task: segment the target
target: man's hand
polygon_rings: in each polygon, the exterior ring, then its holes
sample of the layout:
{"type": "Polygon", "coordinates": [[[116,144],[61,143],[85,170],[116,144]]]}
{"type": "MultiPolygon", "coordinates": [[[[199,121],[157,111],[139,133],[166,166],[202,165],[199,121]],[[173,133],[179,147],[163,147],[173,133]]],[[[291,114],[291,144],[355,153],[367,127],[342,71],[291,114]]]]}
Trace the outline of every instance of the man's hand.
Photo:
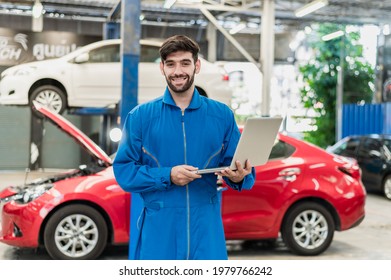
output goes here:
{"type": "Polygon", "coordinates": [[[237,170],[232,170],[229,168],[227,168],[215,174],[218,175],[224,176],[226,177],[231,181],[235,183],[239,183],[243,180],[245,176],[251,173],[252,169],[252,167],[249,161],[250,160],[246,160],[245,167],[243,168],[241,163],[239,162],[241,161],[236,161],[236,164],[237,170]]]}
{"type": "Polygon", "coordinates": [[[171,170],[170,178],[172,183],[176,185],[183,186],[184,186],[196,179],[203,177],[195,172],[198,168],[188,165],[180,165],[178,166],[174,166],[171,170]]]}

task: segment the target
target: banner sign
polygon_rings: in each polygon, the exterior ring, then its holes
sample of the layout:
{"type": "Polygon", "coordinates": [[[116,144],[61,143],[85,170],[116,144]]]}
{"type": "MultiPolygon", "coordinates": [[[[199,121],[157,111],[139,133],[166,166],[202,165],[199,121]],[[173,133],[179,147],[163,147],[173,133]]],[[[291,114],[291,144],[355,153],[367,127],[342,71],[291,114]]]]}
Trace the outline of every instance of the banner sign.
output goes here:
{"type": "Polygon", "coordinates": [[[28,31],[18,31],[4,28],[0,28],[0,66],[11,66],[23,63],[48,59],[57,58],[67,54],[72,51],[80,47],[96,41],[102,40],[102,36],[96,36],[80,35],[71,32],[45,31],[37,33],[28,31]]]}

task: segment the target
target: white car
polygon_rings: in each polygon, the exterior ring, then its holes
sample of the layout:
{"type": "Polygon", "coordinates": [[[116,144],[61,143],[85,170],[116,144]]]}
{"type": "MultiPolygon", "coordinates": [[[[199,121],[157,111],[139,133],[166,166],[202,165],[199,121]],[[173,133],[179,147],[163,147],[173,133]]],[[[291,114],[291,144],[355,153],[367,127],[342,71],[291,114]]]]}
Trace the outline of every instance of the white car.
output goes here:
{"type": "MultiPolygon", "coordinates": [[[[122,70],[120,50],[121,39],[99,41],[82,47],[60,58],[22,64],[8,68],[1,73],[0,88],[0,104],[7,105],[31,105],[33,99],[61,114],[66,108],[89,107],[114,107],[119,101],[121,97],[122,70]]],[[[160,56],[158,51],[161,43],[153,40],[140,40],[141,50],[139,68],[139,80],[138,103],[142,103],[157,97],[163,94],[166,84],[165,80],[159,69],[160,56]]],[[[232,90],[229,85],[227,73],[218,66],[201,58],[201,71],[197,76],[195,80],[200,93],[231,106],[232,90]]]]}

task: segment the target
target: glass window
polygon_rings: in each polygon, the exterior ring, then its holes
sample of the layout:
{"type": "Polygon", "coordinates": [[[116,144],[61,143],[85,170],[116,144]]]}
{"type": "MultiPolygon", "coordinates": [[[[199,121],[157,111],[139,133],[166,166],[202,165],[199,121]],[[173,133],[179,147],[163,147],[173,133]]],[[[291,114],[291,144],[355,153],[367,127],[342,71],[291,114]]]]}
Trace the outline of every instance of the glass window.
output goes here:
{"type": "Polygon", "coordinates": [[[278,140],[274,145],[271,152],[269,159],[286,158],[290,156],[294,153],[295,149],[296,148],[291,145],[290,145],[285,142],[278,140]]]}
{"type": "Polygon", "coordinates": [[[355,156],[358,145],[359,147],[360,140],[357,138],[348,138],[350,139],[346,139],[346,141],[341,142],[341,144],[334,149],[333,148],[333,153],[345,156],[351,156],[351,157],[355,156]]]}
{"type": "Polygon", "coordinates": [[[359,152],[359,155],[365,157],[369,157],[370,155],[370,153],[369,152],[373,150],[381,152],[380,151],[382,145],[380,141],[381,140],[376,139],[366,138],[363,142],[359,152]]]}
{"type": "MultiPolygon", "coordinates": [[[[105,63],[120,62],[120,45],[110,45],[112,46],[107,46],[96,49],[89,52],[89,63],[105,63]]],[[[145,45],[141,45],[140,56],[140,62],[149,62],[156,63],[160,62],[159,47],[145,45]]]]}
{"type": "Polygon", "coordinates": [[[150,62],[155,63],[160,62],[160,60],[159,47],[146,45],[141,45],[140,56],[140,62],[150,62]]]}
{"type": "Polygon", "coordinates": [[[107,46],[96,49],[89,52],[89,63],[107,63],[120,62],[120,45],[109,45],[111,46],[107,46]]]}
{"type": "Polygon", "coordinates": [[[391,150],[391,139],[384,139],[384,146],[386,146],[390,152],[391,150]]]}

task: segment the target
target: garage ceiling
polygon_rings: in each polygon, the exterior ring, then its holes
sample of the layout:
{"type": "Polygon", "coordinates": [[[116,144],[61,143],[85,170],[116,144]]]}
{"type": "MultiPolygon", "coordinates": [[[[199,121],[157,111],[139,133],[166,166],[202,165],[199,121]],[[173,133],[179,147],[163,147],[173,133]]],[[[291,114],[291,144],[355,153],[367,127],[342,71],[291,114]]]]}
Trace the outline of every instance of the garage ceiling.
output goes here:
{"type": "MultiPolygon", "coordinates": [[[[141,0],[141,5],[143,24],[158,25],[174,25],[178,26],[195,25],[206,25],[207,21],[204,16],[199,10],[201,6],[206,8],[221,22],[247,22],[249,27],[259,28],[261,21],[263,0],[177,0],[173,7],[169,9],[163,8],[164,0],[141,0]]],[[[334,22],[352,24],[383,24],[390,23],[391,5],[391,0],[328,0],[329,5],[307,16],[300,18],[294,17],[294,10],[312,1],[310,0],[274,0],[275,6],[275,22],[277,27],[286,28],[300,28],[312,22],[334,22]]],[[[109,18],[117,21],[120,17],[120,0],[41,0],[45,11],[45,17],[55,17],[67,19],[75,19],[105,22],[109,18]]],[[[31,16],[31,7],[36,0],[2,0],[0,4],[0,14],[13,14],[23,16],[31,16]]]]}

